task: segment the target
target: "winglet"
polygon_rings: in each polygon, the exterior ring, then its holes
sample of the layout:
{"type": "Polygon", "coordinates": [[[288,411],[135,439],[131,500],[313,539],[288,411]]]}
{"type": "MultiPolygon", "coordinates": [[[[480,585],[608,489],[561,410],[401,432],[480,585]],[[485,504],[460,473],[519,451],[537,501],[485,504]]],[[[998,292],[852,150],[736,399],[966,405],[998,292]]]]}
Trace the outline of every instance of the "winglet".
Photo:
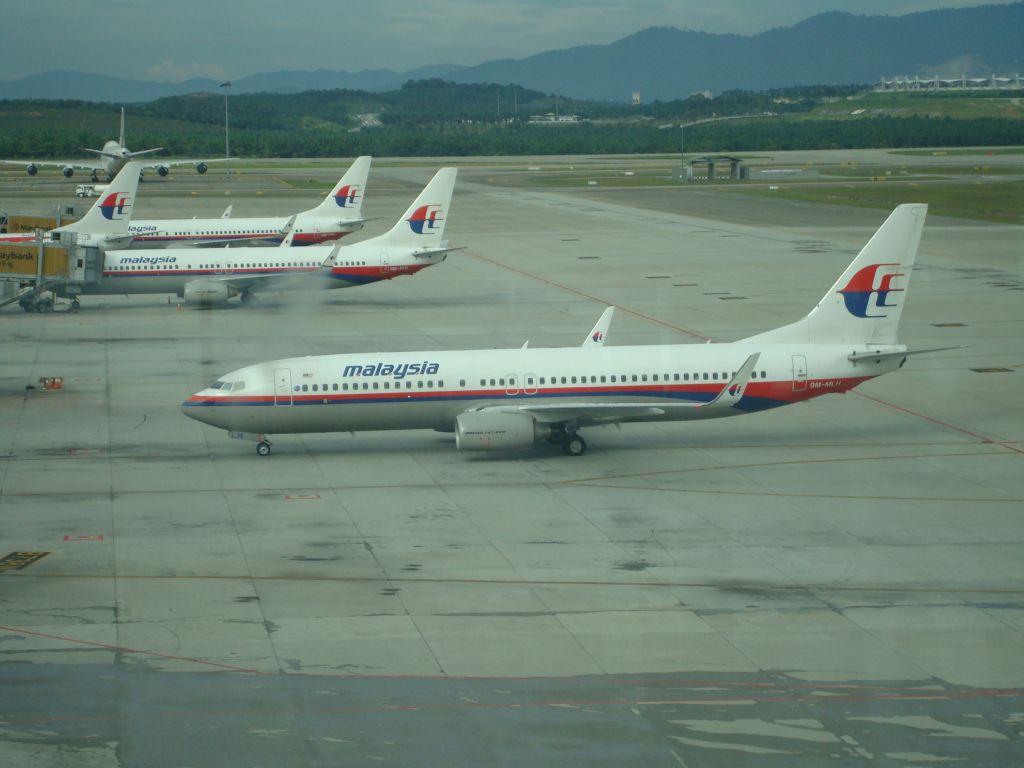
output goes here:
{"type": "Polygon", "coordinates": [[[285,236],[278,247],[290,247],[294,238],[295,230],[294,226],[297,215],[292,215],[279,232],[285,236]]]}
{"type": "Polygon", "coordinates": [[[581,347],[603,347],[614,311],[614,306],[605,309],[598,321],[583,342],[581,347]]]}
{"type": "Polygon", "coordinates": [[[342,246],[341,241],[335,243],[325,260],[322,262],[321,267],[326,268],[331,268],[335,266],[336,262],[336,258],[339,253],[342,246]]]}
{"type": "Polygon", "coordinates": [[[703,407],[730,407],[739,402],[743,395],[744,390],[759,359],[760,353],[753,353],[746,360],[740,368],[714,399],[707,403],[703,407]]]}

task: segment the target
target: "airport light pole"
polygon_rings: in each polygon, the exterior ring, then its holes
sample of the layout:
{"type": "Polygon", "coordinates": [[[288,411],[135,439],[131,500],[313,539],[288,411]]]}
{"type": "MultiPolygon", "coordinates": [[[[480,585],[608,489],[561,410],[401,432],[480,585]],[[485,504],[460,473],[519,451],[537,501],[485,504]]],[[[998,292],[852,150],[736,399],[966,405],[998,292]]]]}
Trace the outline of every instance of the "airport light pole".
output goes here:
{"type": "Polygon", "coordinates": [[[220,83],[219,87],[224,89],[225,138],[225,158],[227,173],[229,176],[231,172],[229,162],[230,155],[229,134],[228,101],[228,90],[232,85],[232,81],[228,80],[220,83]]]}

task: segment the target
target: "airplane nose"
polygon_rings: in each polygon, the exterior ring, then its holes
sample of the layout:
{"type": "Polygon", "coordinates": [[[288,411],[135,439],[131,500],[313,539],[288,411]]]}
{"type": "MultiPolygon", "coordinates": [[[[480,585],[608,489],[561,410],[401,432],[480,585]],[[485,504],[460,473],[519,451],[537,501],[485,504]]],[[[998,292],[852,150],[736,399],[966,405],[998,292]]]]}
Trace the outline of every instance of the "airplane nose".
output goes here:
{"type": "Polygon", "coordinates": [[[202,406],[202,400],[194,395],[185,400],[181,405],[181,411],[190,418],[208,424],[212,424],[210,418],[212,409],[202,406]]]}

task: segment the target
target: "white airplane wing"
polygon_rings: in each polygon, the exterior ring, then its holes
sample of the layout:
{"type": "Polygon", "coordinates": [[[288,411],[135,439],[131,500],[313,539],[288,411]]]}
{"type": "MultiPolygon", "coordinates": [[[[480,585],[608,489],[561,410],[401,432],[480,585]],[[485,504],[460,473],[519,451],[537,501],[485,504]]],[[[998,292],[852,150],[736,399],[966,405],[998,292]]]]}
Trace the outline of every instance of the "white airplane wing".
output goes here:
{"type": "Polygon", "coordinates": [[[56,161],[50,160],[46,161],[30,160],[0,160],[0,163],[28,168],[31,166],[37,168],[55,167],[58,168],[73,168],[77,170],[81,170],[102,172],[106,173],[106,168],[103,164],[84,162],[80,160],[74,161],[56,161]]]}
{"type": "Polygon", "coordinates": [[[650,403],[567,401],[556,403],[538,403],[534,404],[486,406],[478,410],[498,412],[515,412],[528,413],[540,422],[550,424],[561,424],[572,423],[578,426],[596,425],[656,418],[670,412],[678,412],[683,409],[693,411],[693,418],[699,418],[708,415],[708,410],[734,407],[743,396],[743,392],[757,363],[760,353],[751,354],[740,368],[712,400],[705,402],[684,402],[650,403]]]}
{"type": "Polygon", "coordinates": [[[171,168],[184,165],[203,166],[213,163],[225,162],[229,160],[235,160],[239,158],[226,158],[222,157],[213,159],[195,159],[171,160],[148,162],[142,167],[147,168],[171,168]]]}

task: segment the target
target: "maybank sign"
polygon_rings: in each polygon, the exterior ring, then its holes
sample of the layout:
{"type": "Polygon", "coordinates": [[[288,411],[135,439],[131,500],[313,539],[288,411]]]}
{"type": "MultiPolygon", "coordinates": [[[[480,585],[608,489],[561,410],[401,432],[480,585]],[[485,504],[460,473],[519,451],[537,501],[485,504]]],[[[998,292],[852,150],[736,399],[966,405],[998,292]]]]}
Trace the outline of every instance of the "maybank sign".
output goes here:
{"type": "Polygon", "coordinates": [[[384,364],[379,362],[363,365],[346,365],[343,371],[343,377],[374,377],[389,376],[399,380],[411,375],[433,375],[439,372],[439,364],[435,362],[424,361],[415,363],[384,364]]]}

